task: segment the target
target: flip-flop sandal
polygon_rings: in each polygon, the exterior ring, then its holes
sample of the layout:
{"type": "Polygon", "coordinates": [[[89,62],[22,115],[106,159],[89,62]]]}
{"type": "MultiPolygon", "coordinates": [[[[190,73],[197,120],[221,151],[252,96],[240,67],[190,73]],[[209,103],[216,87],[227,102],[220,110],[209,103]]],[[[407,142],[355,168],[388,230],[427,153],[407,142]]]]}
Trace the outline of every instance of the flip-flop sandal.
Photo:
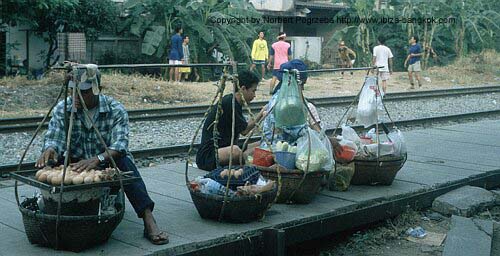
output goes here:
{"type": "Polygon", "coordinates": [[[169,238],[166,232],[162,231],[155,235],[147,233],[146,229],[144,229],[144,237],[149,240],[152,244],[157,245],[169,244],[169,238]],[[163,235],[167,238],[164,239],[160,239],[161,235],[163,235]]]}

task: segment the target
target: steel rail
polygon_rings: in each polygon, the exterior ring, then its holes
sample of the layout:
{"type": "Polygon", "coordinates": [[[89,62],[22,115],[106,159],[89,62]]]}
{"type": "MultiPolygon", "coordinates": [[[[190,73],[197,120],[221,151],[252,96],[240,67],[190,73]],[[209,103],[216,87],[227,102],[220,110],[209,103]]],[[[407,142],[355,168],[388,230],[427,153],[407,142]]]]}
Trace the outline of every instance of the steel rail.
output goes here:
{"type": "MultiPolygon", "coordinates": [[[[496,117],[500,116],[500,110],[493,110],[489,111],[474,112],[459,114],[442,116],[438,116],[414,119],[395,121],[395,125],[400,128],[403,127],[427,126],[440,123],[455,122],[488,117],[496,117]]],[[[136,158],[159,157],[173,157],[185,155],[185,154],[189,148],[189,144],[184,144],[178,145],[137,150],[132,150],[131,153],[136,158]]],[[[14,171],[17,169],[17,164],[13,164],[9,165],[0,165],[0,175],[14,171]]],[[[21,169],[24,170],[34,169],[34,162],[23,163],[21,169]]],[[[358,131],[364,130],[363,126],[354,126],[353,128],[358,131]]],[[[335,130],[333,129],[327,129],[326,133],[329,135],[335,130]]],[[[259,140],[259,137],[252,137],[251,142],[259,140]]],[[[194,145],[198,147],[199,143],[194,145]]],[[[339,128],[336,132],[340,132],[339,128]]]]}
{"type": "MultiPolygon", "coordinates": [[[[465,95],[482,94],[500,92],[500,86],[480,86],[478,87],[473,87],[446,89],[431,90],[410,92],[404,92],[388,93],[385,97],[386,102],[396,101],[413,100],[442,97],[455,97],[465,95]]],[[[141,121],[150,121],[194,117],[198,117],[202,116],[208,107],[208,105],[194,105],[190,106],[160,108],[133,110],[128,111],[129,115],[130,122],[141,121]]],[[[30,131],[35,130],[42,118],[40,117],[25,117],[21,118],[6,118],[0,119],[0,133],[4,133],[26,131],[30,131]]],[[[330,107],[347,105],[354,100],[354,96],[339,96],[335,97],[328,97],[310,98],[309,100],[314,103],[317,107],[330,107]]],[[[265,105],[268,101],[258,101],[249,105],[252,110],[257,111],[265,105]]]]}

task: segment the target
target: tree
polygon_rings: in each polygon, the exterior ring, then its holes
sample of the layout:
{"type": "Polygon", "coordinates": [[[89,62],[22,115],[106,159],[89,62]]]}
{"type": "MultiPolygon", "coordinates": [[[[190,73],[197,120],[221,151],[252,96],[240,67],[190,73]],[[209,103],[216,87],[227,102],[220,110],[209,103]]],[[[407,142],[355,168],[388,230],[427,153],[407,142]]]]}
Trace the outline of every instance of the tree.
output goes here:
{"type": "Polygon", "coordinates": [[[241,61],[249,60],[250,47],[247,41],[255,36],[256,32],[252,24],[247,23],[231,24],[222,24],[218,21],[249,17],[260,18],[260,14],[245,0],[210,0],[206,1],[192,0],[175,0],[171,1],[155,0],[128,0],[125,6],[128,17],[119,30],[124,31],[128,28],[130,33],[143,39],[142,48],[142,53],[146,55],[154,55],[159,58],[165,58],[170,38],[176,26],[182,26],[185,34],[190,36],[190,46],[194,62],[206,62],[211,53],[207,53],[207,49],[216,47],[231,59],[241,61]]]}
{"type": "Polygon", "coordinates": [[[28,25],[32,31],[43,38],[49,44],[45,59],[45,66],[49,67],[54,64],[57,60],[50,61],[58,47],[57,42],[57,33],[62,32],[84,32],[89,36],[91,40],[97,38],[99,32],[113,25],[113,21],[117,16],[116,8],[111,0],[87,0],[83,1],[75,0],[6,0],[2,12],[2,23],[11,25],[22,24],[28,25]]]}
{"type": "Polygon", "coordinates": [[[351,22],[359,21],[358,24],[350,25],[334,33],[332,37],[327,44],[328,45],[343,40],[347,42],[350,46],[354,48],[357,53],[359,63],[366,65],[371,65],[371,43],[374,39],[374,30],[375,24],[367,21],[373,18],[377,18],[377,14],[374,10],[375,6],[375,2],[371,0],[348,0],[346,4],[353,7],[342,11],[337,14],[337,17],[348,17],[351,22]],[[364,20],[364,22],[360,21],[364,20]]]}

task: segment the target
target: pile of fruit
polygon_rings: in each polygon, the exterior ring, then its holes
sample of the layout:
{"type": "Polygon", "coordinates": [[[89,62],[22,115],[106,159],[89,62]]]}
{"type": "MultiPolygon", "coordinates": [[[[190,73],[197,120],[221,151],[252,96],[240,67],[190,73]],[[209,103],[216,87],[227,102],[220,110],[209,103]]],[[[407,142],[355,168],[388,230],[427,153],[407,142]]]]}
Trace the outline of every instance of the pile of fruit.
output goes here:
{"type": "Polygon", "coordinates": [[[107,168],[103,170],[96,170],[84,171],[79,173],[72,170],[71,166],[68,166],[66,170],[66,174],[63,181],[63,172],[64,166],[63,165],[56,167],[46,167],[36,172],[35,177],[38,181],[46,183],[52,185],[60,185],[62,182],[66,185],[90,184],[105,181],[109,181],[114,179],[118,176],[118,171],[114,168],[107,168]]]}

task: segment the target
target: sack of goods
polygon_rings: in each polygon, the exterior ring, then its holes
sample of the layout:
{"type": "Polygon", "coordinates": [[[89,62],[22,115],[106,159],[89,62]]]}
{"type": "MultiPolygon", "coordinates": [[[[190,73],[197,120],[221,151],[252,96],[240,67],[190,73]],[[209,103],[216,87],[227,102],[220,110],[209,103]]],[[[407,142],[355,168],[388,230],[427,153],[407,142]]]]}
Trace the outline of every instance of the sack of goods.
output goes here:
{"type": "Polygon", "coordinates": [[[336,161],[347,162],[351,161],[355,158],[360,159],[371,159],[383,156],[394,156],[398,157],[407,154],[406,146],[403,134],[399,129],[395,129],[384,136],[379,136],[380,142],[377,142],[377,137],[375,129],[374,127],[360,137],[351,127],[344,125],[342,127],[342,138],[340,143],[345,152],[340,155],[336,154],[336,161]],[[354,153],[354,157],[352,157],[353,151],[354,153]]]}
{"type": "Polygon", "coordinates": [[[328,138],[322,140],[320,134],[309,127],[304,133],[297,141],[297,152],[296,159],[295,163],[297,168],[305,172],[312,172],[322,170],[329,170],[333,168],[333,162],[331,150],[325,145],[329,143],[328,138]]]}
{"type": "Polygon", "coordinates": [[[365,81],[360,95],[356,116],[356,121],[362,125],[366,128],[378,122],[378,118],[377,111],[383,111],[384,109],[382,102],[383,95],[380,94],[378,89],[376,77],[367,77],[365,81]]]}
{"type": "Polygon", "coordinates": [[[298,86],[295,76],[286,72],[283,77],[282,85],[278,96],[276,105],[274,107],[273,112],[275,120],[275,124],[276,128],[282,128],[296,126],[306,124],[306,113],[305,106],[300,95],[298,86]]]}

